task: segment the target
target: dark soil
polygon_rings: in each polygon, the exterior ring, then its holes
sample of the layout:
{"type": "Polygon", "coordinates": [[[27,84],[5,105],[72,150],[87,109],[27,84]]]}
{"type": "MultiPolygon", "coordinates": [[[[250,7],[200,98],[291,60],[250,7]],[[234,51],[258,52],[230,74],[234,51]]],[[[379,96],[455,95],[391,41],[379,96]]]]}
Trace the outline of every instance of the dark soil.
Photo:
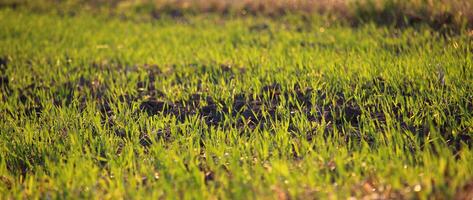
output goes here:
{"type": "MultiPolygon", "coordinates": [[[[149,116],[158,115],[166,115],[175,117],[178,121],[183,122],[187,119],[198,116],[206,126],[223,128],[234,127],[244,130],[264,129],[269,128],[282,119],[290,119],[289,132],[295,135],[306,132],[306,137],[309,142],[318,131],[312,127],[297,127],[295,119],[302,116],[308,121],[326,125],[323,131],[327,136],[334,134],[332,129],[340,130],[347,141],[374,141],[368,134],[359,134],[363,126],[361,118],[371,118],[380,131],[386,126],[386,120],[387,116],[399,123],[399,128],[404,131],[409,131],[417,135],[420,140],[434,130],[443,134],[447,144],[457,150],[461,149],[462,145],[472,146],[473,139],[466,126],[453,135],[452,124],[460,124],[462,120],[461,111],[461,105],[467,105],[473,108],[473,103],[467,98],[460,102],[454,102],[445,107],[443,112],[450,117],[450,122],[428,124],[428,114],[422,117],[423,124],[413,124],[405,119],[419,117],[407,108],[402,109],[400,104],[390,105],[390,113],[383,110],[381,105],[375,102],[367,103],[371,95],[379,94],[397,96],[412,97],[427,104],[431,101],[425,97],[414,83],[407,81],[399,88],[395,88],[379,77],[372,80],[364,81],[361,88],[364,94],[357,100],[345,97],[352,95],[336,90],[315,90],[309,87],[304,88],[297,84],[290,87],[284,87],[278,83],[267,84],[259,92],[250,91],[234,94],[230,100],[209,96],[202,90],[185,98],[173,101],[166,97],[165,93],[156,88],[156,80],[158,76],[164,76],[157,66],[149,66],[145,80],[139,81],[136,85],[136,92],[121,95],[116,98],[111,98],[108,86],[98,80],[81,77],[75,81],[66,82],[54,87],[50,87],[39,84],[33,84],[17,90],[19,102],[24,105],[24,113],[29,116],[34,115],[39,116],[43,109],[43,103],[38,95],[40,90],[50,94],[51,99],[55,106],[77,106],[82,112],[88,103],[95,103],[102,116],[102,122],[111,127],[116,127],[114,108],[117,103],[129,105],[139,104],[139,109],[133,114],[145,113],[149,116]]],[[[217,76],[232,79],[236,73],[246,73],[224,63],[217,69],[210,68],[204,65],[190,64],[196,69],[196,73],[211,73],[217,76]]],[[[166,140],[170,140],[170,130],[166,129],[140,135],[140,142],[144,147],[152,144],[152,137],[156,137],[166,140]]],[[[0,77],[1,90],[7,94],[12,93],[8,77],[5,75],[0,77]]],[[[114,128],[117,136],[126,137],[126,132],[118,128],[114,128]]],[[[6,71],[7,59],[0,59],[1,69],[6,71]]],[[[180,82],[185,85],[187,78],[183,76],[180,82]]]]}

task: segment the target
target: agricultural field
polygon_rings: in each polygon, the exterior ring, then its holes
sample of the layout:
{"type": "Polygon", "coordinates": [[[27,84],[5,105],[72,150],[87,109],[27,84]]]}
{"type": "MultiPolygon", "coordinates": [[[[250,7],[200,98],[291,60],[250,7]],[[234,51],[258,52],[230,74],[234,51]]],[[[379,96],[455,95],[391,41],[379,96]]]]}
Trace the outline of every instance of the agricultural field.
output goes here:
{"type": "MultiPolygon", "coordinates": [[[[47,0],[30,3],[0,0],[0,199],[473,199],[473,19],[469,13],[444,15],[428,18],[398,18],[387,15],[389,6],[380,12],[352,11],[351,16],[329,15],[315,11],[272,13],[244,10],[236,14],[222,6],[223,11],[175,8],[136,6],[129,12],[122,6],[94,3],[80,8],[73,2],[56,5],[47,0]]],[[[344,13],[340,7],[329,9],[335,13],[344,13]]]]}

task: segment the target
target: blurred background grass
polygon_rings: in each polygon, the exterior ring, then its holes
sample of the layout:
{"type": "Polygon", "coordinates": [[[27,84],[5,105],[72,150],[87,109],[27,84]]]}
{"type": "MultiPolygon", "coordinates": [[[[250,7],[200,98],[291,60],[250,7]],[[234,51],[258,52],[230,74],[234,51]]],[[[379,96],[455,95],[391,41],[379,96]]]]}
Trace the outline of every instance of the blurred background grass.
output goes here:
{"type": "Polygon", "coordinates": [[[20,8],[38,12],[45,12],[52,11],[72,15],[78,12],[92,12],[107,13],[127,17],[139,15],[154,18],[159,18],[163,16],[180,17],[206,13],[210,13],[228,16],[244,16],[249,15],[277,17],[290,14],[314,15],[321,15],[326,16],[330,19],[344,22],[353,25],[357,25],[369,22],[385,25],[401,27],[419,24],[426,24],[437,29],[463,30],[473,28],[473,0],[33,0],[0,0],[0,7],[20,8]]]}

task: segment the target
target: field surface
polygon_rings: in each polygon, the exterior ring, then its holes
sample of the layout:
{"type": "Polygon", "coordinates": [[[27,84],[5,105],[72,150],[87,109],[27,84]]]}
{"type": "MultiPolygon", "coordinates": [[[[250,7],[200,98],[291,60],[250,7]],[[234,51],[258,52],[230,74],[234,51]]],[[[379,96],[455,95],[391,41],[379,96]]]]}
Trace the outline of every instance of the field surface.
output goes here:
{"type": "Polygon", "coordinates": [[[0,198],[55,199],[95,198],[100,199],[134,198],[159,199],[277,199],[376,198],[439,199],[467,198],[473,190],[473,32],[461,29],[453,33],[440,31],[428,25],[398,27],[369,23],[353,26],[316,16],[286,15],[276,19],[262,16],[230,17],[222,18],[213,14],[174,18],[145,19],[83,13],[72,15],[1,8],[0,17],[0,198]]]}

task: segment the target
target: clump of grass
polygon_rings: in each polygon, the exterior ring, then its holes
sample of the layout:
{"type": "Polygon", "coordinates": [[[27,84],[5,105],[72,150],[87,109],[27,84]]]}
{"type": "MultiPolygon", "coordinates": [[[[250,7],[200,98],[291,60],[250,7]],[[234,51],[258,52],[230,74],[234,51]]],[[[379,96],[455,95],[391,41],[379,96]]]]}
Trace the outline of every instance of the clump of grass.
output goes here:
{"type": "Polygon", "coordinates": [[[366,0],[362,1],[355,1],[356,5],[356,9],[353,17],[357,18],[357,23],[360,23],[368,21],[373,21],[380,24],[393,24],[397,26],[407,26],[422,23],[428,24],[436,29],[445,28],[457,28],[472,27],[473,17],[473,2],[467,0],[463,1],[445,0],[440,0],[436,1],[426,0],[366,0]]]}

